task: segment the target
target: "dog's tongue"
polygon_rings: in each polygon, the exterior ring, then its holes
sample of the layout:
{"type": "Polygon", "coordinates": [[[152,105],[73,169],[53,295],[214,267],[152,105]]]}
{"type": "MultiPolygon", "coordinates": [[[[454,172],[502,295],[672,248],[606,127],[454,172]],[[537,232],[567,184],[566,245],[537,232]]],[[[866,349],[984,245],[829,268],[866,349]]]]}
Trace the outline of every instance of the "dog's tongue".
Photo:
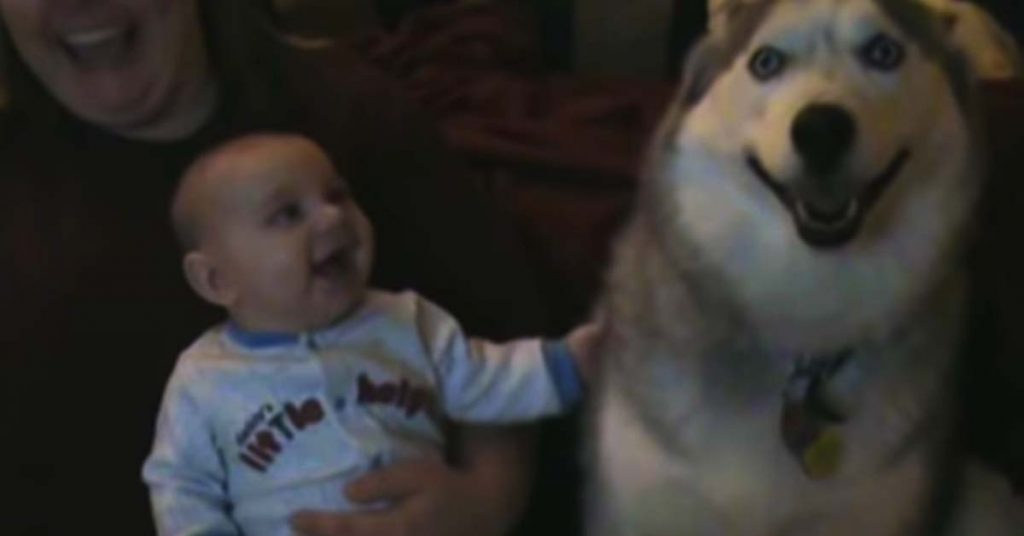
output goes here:
{"type": "Polygon", "coordinates": [[[849,200],[844,203],[840,203],[830,206],[811,203],[800,202],[798,206],[798,212],[801,218],[807,220],[807,222],[826,227],[841,226],[846,222],[852,220],[856,217],[857,208],[857,204],[855,200],[849,200]]]}
{"type": "Polygon", "coordinates": [[[826,210],[804,202],[797,202],[794,216],[801,238],[813,247],[823,249],[837,248],[847,243],[855,237],[861,224],[861,214],[856,200],[852,200],[834,210],[830,209],[826,210]]]}

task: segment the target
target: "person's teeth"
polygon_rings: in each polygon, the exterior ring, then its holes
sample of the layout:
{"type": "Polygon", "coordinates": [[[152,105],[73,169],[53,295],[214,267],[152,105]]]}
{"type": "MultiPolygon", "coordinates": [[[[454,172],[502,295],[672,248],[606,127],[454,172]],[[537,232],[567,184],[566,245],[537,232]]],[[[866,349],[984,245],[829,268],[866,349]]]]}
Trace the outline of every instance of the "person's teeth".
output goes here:
{"type": "Polygon", "coordinates": [[[117,38],[125,31],[119,27],[108,27],[106,28],[100,28],[92,30],[76,32],[65,35],[64,39],[69,45],[78,47],[91,46],[95,45],[117,38]]]}

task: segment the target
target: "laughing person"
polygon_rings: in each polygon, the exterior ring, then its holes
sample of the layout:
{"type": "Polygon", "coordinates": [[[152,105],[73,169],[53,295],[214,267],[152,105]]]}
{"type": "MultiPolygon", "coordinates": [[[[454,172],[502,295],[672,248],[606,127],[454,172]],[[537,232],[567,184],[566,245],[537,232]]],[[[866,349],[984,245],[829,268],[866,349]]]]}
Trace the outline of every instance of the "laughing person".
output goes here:
{"type": "Polygon", "coordinates": [[[202,334],[181,356],[165,392],[153,449],[143,469],[160,535],[206,534],[291,535],[290,516],[301,509],[355,510],[342,493],[347,483],[375,468],[401,460],[440,456],[445,440],[440,419],[445,415],[461,421],[497,423],[534,420],[564,411],[580,398],[581,388],[574,357],[587,349],[589,329],[580,329],[562,343],[527,339],[500,345],[465,337],[454,318],[413,292],[387,293],[366,288],[374,249],[372,228],[325,153],[311,141],[294,135],[259,134],[231,141],[199,159],[186,172],[173,203],[172,219],[185,253],[183,265],[190,286],[204,299],[227,310],[229,321],[202,334]]]}

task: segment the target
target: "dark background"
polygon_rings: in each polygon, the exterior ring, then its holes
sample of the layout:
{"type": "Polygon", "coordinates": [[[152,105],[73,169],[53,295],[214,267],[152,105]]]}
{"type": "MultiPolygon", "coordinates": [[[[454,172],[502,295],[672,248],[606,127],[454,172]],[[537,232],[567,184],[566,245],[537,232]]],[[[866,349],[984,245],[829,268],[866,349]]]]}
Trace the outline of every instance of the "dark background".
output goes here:
{"type": "MultiPolygon", "coordinates": [[[[571,71],[573,32],[573,0],[495,0],[524,5],[537,14],[541,24],[543,40],[550,67],[571,71]]],[[[676,0],[671,43],[669,72],[675,72],[685,51],[703,31],[707,14],[705,0],[676,0]]],[[[1019,0],[973,0],[978,4],[984,6],[1003,26],[1014,34],[1019,42],[1024,40],[1024,3],[1019,0]]],[[[377,0],[377,11],[383,26],[393,29],[403,17],[421,7],[446,3],[450,0],[377,0]]]]}

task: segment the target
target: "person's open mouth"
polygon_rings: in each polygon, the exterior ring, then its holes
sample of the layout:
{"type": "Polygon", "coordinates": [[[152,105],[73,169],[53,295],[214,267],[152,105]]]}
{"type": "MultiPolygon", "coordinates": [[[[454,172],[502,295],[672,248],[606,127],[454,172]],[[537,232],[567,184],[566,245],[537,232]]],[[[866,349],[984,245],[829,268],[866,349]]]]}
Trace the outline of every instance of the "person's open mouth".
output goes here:
{"type": "Polygon", "coordinates": [[[115,24],[65,32],[60,35],[59,41],[63,50],[73,62],[82,67],[89,69],[112,68],[122,65],[130,56],[135,46],[138,32],[136,26],[129,24],[115,24]]]}

